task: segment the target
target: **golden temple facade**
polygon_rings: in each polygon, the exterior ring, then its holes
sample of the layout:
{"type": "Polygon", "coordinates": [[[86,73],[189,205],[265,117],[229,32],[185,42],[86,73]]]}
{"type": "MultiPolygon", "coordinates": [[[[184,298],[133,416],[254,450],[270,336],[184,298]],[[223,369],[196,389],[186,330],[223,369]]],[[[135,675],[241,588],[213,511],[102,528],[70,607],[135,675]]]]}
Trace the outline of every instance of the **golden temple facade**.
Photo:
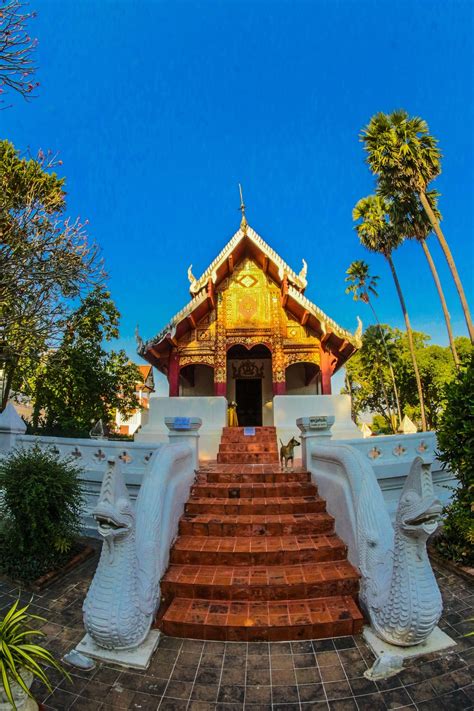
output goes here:
{"type": "Polygon", "coordinates": [[[299,273],[294,272],[247,223],[244,215],[240,228],[200,278],[196,279],[189,268],[191,300],[156,336],[145,343],[140,340],[138,350],[141,356],[167,376],[169,383],[169,396],[225,396],[229,401],[237,400],[240,424],[256,425],[267,424],[266,410],[274,395],[293,394],[331,394],[331,377],[360,346],[360,327],[354,335],[339,326],[305,296],[307,268],[305,261],[299,273]]]}

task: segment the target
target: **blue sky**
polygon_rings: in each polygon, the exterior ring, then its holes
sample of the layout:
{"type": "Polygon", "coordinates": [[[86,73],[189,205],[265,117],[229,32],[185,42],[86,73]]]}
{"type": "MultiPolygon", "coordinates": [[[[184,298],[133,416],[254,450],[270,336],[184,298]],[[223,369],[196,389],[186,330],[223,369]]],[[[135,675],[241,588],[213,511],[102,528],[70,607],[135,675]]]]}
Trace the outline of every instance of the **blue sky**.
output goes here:
{"type": "MultiPolygon", "coordinates": [[[[89,233],[101,246],[109,274],[111,291],[122,315],[121,343],[133,357],[135,323],[146,339],[158,331],[188,300],[188,265],[198,277],[239,227],[238,181],[243,184],[248,222],[298,272],[303,256],[309,264],[307,295],[345,328],[355,329],[357,313],[368,324],[369,312],[343,293],[345,271],[352,260],[365,258],[380,278],[380,297],[377,306],[381,320],[402,327],[402,317],[390,274],[382,258],[366,253],[358,243],[350,214],[357,199],[373,191],[373,180],[366,166],[358,134],[374,112],[402,108],[426,118],[444,153],[443,173],[435,185],[442,195],[443,226],[473,307],[473,72],[472,51],[473,3],[460,1],[315,1],[181,2],[85,0],[29,0],[38,15],[30,30],[38,39],[39,97],[28,104],[13,95],[14,107],[0,112],[0,132],[20,149],[59,151],[67,181],[68,214],[89,219],[89,233]]],[[[447,343],[440,306],[420,246],[408,243],[394,255],[414,328],[428,332],[436,342],[447,343]]],[[[432,247],[444,285],[456,335],[466,335],[460,304],[434,237],[432,247]]]]}

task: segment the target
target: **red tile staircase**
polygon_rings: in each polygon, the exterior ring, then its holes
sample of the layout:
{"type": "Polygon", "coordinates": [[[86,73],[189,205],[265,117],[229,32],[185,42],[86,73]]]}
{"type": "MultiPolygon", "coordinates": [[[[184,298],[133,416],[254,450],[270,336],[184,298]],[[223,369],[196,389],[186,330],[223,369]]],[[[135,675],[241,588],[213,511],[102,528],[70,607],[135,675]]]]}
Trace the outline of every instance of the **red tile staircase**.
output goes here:
{"type": "Polygon", "coordinates": [[[282,471],[279,465],[275,427],[256,427],[254,435],[246,436],[243,428],[224,428],[217,461],[201,467],[179,527],[179,536],[171,550],[170,565],[161,583],[162,598],[156,626],[168,635],[200,639],[252,641],[311,639],[354,634],[362,631],[363,617],[357,605],[359,573],[347,560],[347,548],[334,531],[334,520],[326,511],[324,500],[320,498],[308,472],[301,469],[282,471]]]}

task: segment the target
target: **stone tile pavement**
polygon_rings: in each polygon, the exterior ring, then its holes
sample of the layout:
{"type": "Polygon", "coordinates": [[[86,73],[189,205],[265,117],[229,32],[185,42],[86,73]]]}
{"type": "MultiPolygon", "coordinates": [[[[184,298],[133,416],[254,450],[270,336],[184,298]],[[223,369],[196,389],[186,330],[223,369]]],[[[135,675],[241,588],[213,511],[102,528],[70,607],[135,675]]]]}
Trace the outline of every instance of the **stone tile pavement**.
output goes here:
{"type": "MultiPolygon", "coordinates": [[[[33,690],[45,709],[83,711],[121,711],[126,709],[172,711],[294,711],[415,709],[436,711],[474,709],[473,664],[474,637],[463,637],[472,627],[466,620],[474,615],[474,587],[458,576],[437,568],[437,574],[445,604],[441,627],[459,643],[452,651],[427,655],[414,661],[396,677],[384,682],[370,682],[363,677],[364,670],[373,663],[373,658],[361,636],[316,641],[260,643],[207,642],[163,637],[147,672],[139,672],[103,664],[89,674],[71,668],[73,684],[52,673],[55,688],[52,694],[36,683],[33,690]]],[[[81,606],[97,561],[93,558],[44,592],[32,596],[32,610],[48,619],[43,628],[48,635],[46,645],[58,656],[70,650],[83,636],[81,606]]],[[[32,595],[0,580],[0,614],[20,595],[22,601],[28,602],[32,595]]]]}

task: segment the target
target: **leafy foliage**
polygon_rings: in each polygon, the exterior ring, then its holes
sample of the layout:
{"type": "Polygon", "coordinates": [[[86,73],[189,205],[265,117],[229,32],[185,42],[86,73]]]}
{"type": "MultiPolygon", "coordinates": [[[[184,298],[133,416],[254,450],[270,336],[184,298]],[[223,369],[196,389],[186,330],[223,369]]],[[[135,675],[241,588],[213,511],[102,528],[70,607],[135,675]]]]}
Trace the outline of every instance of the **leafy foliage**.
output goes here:
{"type": "Polygon", "coordinates": [[[424,190],[431,180],[437,177],[441,171],[441,155],[437,141],[430,133],[426,121],[419,117],[410,117],[406,111],[398,110],[390,114],[378,113],[372,117],[367,127],[362,130],[361,137],[367,155],[366,159],[371,171],[379,176],[380,184],[383,191],[387,190],[392,195],[395,189],[405,192],[424,190]]]}
{"type": "Polygon", "coordinates": [[[365,303],[370,303],[370,297],[378,297],[377,288],[378,276],[370,274],[369,267],[367,263],[362,260],[352,262],[346,272],[347,275],[345,280],[348,284],[345,291],[346,294],[351,293],[355,301],[362,301],[365,303]]]}
{"type": "Polygon", "coordinates": [[[74,461],[59,458],[52,450],[45,450],[36,442],[31,449],[16,449],[0,461],[0,518],[2,525],[0,532],[0,569],[16,579],[33,580],[50,570],[61,566],[68,557],[69,552],[80,529],[80,519],[83,500],[81,485],[79,477],[80,469],[74,461]]]}
{"type": "Polygon", "coordinates": [[[459,485],[454,491],[452,501],[446,508],[442,534],[435,544],[439,552],[451,559],[469,565],[474,565],[474,393],[474,354],[471,354],[469,362],[459,373],[456,379],[447,387],[446,398],[446,407],[437,433],[439,452],[438,456],[444,465],[448,466],[458,479],[459,485]]]}
{"type": "MultiPolygon", "coordinates": [[[[430,182],[441,174],[441,155],[436,138],[430,134],[428,124],[419,117],[410,117],[406,111],[398,110],[389,114],[379,113],[373,116],[360,135],[366,152],[366,160],[377,181],[377,196],[371,199],[385,202],[387,208],[385,212],[399,237],[412,237],[423,241],[429,233],[430,227],[434,230],[445,256],[458,292],[472,344],[474,341],[474,328],[463,286],[451,251],[440,226],[441,216],[437,206],[438,192],[428,189],[430,182]]],[[[391,233],[387,227],[380,233],[385,237],[391,233]]],[[[370,210],[373,216],[374,212],[372,204],[370,210]]],[[[384,253],[383,248],[375,250],[384,253]]],[[[448,312],[444,306],[445,318],[448,312]]],[[[452,354],[456,360],[455,348],[452,354]]],[[[371,239],[369,234],[367,242],[371,239]]]]}
{"type": "Polygon", "coordinates": [[[24,671],[28,671],[46,686],[48,690],[52,692],[52,686],[44,666],[48,666],[58,671],[71,682],[71,678],[68,673],[54,658],[50,652],[32,641],[32,638],[46,636],[43,632],[29,626],[32,621],[46,622],[44,618],[28,612],[29,605],[19,608],[17,600],[0,622],[0,678],[9,701],[16,710],[12,693],[11,684],[12,680],[16,682],[29,697],[33,698],[32,693],[23,680],[24,671]]]}
{"type": "MultiPolygon", "coordinates": [[[[402,331],[382,325],[368,327],[364,333],[362,341],[362,348],[348,361],[346,368],[351,384],[354,411],[358,417],[364,412],[369,411],[381,418],[376,420],[375,429],[379,432],[390,431],[391,424],[390,413],[395,408],[394,393],[391,384],[390,361],[392,365],[400,400],[402,412],[415,421],[419,421],[420,413],[416,383],[407,336],[402,331]],[[381,331],[384,337],[386,349],[384,347],[381,331]]],[[[445,386],[455,378],[456,370],[449,348],[429,343],[429,337],[425,334],[414,332],[413,337],[423,390],[428,426],[435,430],[446,403],[445,386]]],[[[459,351],[463,358],[470,358],[471,346],[467,338],[457,338],[456,343],[459,351]]]]}
{"type": "Polygon", "coordinates": [[[34,400],[33,431],[70,436],[87,436],[92,426],[100,419],[105,423],[112,423],[116,410],[126,417],[139,407],[135,394],[135,384],[141,378],[138,369],[130,363],[124,351],[106,351],[103,347],[103,341],[110,341],[118,336],[119,314],[108,292],[103,287],[97,287],[88,294],[69,320],[67,328],[59,348],[46,354],[40,365],[23,388],[34,400]]]}
{"type": "Polygon", "coordinates": [[[53,169],[57,162],[53,157],[40,153],[36,159],[23,159],[9,141],[0,141],[0,342],[17,357],[12,358],[6,373],[7,391],[0,410],[5,406],[11,385],[18,385],[25,373],[37,364],[40,355],[63,334],[71,309],[71,300],[79,297],[93,285],[102,281],[103,273],[96,246],[89,243],[83,223],[64,218],[65,204],[64,179],[57,176],[53,169]]]}

